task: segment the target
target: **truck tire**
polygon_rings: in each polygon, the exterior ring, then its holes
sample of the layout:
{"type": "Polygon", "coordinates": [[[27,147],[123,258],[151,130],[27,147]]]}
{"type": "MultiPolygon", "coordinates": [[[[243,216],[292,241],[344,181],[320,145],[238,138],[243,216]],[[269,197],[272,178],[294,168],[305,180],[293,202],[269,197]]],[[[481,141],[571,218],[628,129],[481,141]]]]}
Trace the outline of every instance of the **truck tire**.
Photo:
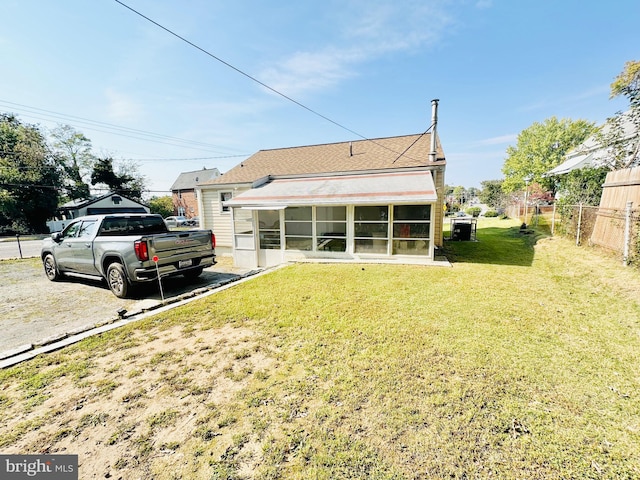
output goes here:
{"type": "Polygon", "coordinates": [[[121,298],[126,298],[130,290],[130,286],[123,266],[119,262],[115,262],[108,265],[106,278],[109,288],[116,297],[121,298]]]}
{"type": "Polygon", "coordinates": [[[51,254],[47,254],[43,260],[43,264],[46,276],[51,281],[59,281],[63,276],[58,270],[56,262],[54,256],[51,254]]]}
{"type": "Polygon", "coordinates": [[[181,275],[187,280],[194,280],[201,275],[203,271],[203,267],[199,267],[185,272],[181,275]]]}

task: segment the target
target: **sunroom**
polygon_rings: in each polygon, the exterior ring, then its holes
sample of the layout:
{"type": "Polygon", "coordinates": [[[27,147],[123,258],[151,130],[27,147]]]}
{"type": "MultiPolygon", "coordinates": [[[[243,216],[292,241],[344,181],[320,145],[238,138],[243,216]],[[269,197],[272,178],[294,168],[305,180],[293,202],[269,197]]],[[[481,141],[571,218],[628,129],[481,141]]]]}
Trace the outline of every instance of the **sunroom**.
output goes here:
{"type": "Polygon", "coordinates": [[[334,175],[288,178],[267,178],[255,184],[253,188],[224,203],[231,209],[234,264],[247,268],[272,266],[286,262],[313,259],[348,260],[411,263],[427,263],[434,259],[434,215],[437,198],[431,171],[412,171],[334,175]]]}

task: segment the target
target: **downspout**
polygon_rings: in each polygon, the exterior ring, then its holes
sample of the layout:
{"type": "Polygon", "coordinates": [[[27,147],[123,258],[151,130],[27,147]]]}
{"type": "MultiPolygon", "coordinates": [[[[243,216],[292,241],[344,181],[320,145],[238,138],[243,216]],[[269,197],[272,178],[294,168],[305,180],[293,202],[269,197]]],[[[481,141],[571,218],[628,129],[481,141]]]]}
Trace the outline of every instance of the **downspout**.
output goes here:
{"type": "Polygon", "coordinates": [[[438,119],[437,116],[438,104],[439,100],[434,98],[431,102],[432,108],[432,113],[431,136],[431,147],[429,157],[430,162],[435,162],[437,157],[436,144],[437,123],[438,119]]]}
{"type": "MultiPolygon", "coordinates": [[[[431,142],[429,157],[430,163],[435,163],[437,157],[436,142],[438,117],[437,116],[438,104],[439,100],[434,98],[431,102],[432,108],[431,131],[431,142]]],[[[436,174],[438,173],[436,169],[432,169],[432,174],[438,200],[436,202],[435,206],[439,211],[430,213],[432,217],[441,221],[442,207],[442,202],[440,196],[442,192],[438,192],[436,174]]],[[[434,239],[435,231],[433,220],[430,224],[430,234],[429,257],[433,260],[435,260],[435,237],[434,239]]]]}

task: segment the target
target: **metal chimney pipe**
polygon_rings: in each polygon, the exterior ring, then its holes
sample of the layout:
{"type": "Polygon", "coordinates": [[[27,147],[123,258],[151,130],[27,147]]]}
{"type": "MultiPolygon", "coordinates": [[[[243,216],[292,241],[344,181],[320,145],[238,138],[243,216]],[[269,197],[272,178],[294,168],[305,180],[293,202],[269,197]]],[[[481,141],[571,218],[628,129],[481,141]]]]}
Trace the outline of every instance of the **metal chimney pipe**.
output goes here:
{"type": "Polygon", "coordinates": [[[437,154],[436,147],[436,141],[437,123],[438,119],[437,115],[438,105],[439,99],[434,99],[431,101],[432,109],[432,114],[431,137],[431,149],[429,155],[429,160],[435,163],[437,154]]]}

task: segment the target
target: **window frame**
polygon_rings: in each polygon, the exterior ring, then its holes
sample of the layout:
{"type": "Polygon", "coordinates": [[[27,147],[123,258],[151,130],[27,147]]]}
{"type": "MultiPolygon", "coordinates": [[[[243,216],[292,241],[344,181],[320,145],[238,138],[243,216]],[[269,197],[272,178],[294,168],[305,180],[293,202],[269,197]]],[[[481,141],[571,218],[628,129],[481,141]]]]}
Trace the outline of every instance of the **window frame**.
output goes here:
{"type": "Polygon", "coordinates": [[[233,199],[233,191],[220,191],[218,196],[219,202],[220,213],[223,214],[230,214],[231,208],[230,206],[225,206],[223,203],[232,199],[233,199]],[[228,195],[228,198],[226,198],[226,195],[228,195]]]}

